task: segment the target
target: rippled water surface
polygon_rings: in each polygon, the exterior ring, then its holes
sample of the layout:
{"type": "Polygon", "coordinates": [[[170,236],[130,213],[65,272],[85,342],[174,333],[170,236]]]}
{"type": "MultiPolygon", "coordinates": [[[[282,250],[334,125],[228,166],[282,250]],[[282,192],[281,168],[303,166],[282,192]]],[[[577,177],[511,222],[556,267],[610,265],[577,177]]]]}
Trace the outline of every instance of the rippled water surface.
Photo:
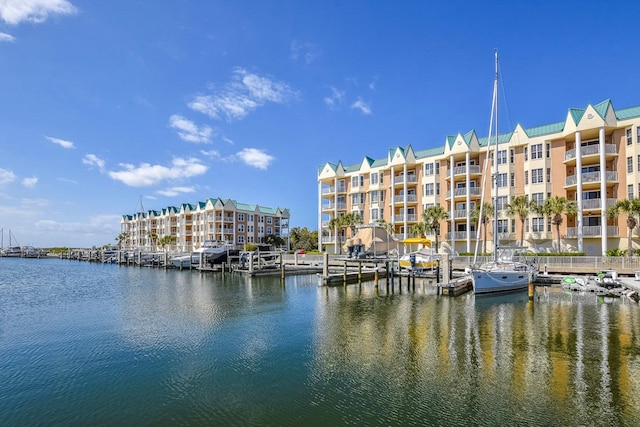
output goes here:
{"type": "Polygon", "coordinates": [[[532,305],[525,294],[497,297],[437,297],[433,286],[417,284],[414,290],[371,283],[334,287],[320,287],[316,276],[287,277],[283,284],[279,278],[246,278],[229,274],[170,271],[49,259],[4,259],[0,259],[0,425],[339,425],[640,425],[640,308],[627,299],[598,299],[595,295],[568,294],[559,289],[539,289],[532,305]]]}

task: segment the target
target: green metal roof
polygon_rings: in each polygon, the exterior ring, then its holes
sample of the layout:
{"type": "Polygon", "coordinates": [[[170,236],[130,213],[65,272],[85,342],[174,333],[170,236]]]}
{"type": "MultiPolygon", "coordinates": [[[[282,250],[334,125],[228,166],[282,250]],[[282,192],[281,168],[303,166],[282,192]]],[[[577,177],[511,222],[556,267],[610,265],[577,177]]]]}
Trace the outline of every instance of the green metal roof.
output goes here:
{"type": "Polygon", "coordinates": [[[600,116],[603,120],[606,116],[608,110],[612,105],[611,100],[608,99],[594,106],[593,107],[600,116]]]}
{"type": "Polygon", "coordinates": [[[577,125],[580,121],[583,115],[584,115],[585,109],[571,108],[570,107],[569,112],[570,114],[573,119],[574,123],[577,125]]]}
{"type": "Polygon", "coordinates": [[[560,132],[564,129],[565,121],[563,121],[554,123],[525,129],[524,130],[528,137],[535,137],[555,133],[560,132]]]}
{"type": "Polygon", "coordinates": [[[616,112],[616,116],[618,120],[623,120],[636,117],[640,117],[640,106],[635,106],[637,107],[632,107],[624,109],[618,110],[616,112]]]}

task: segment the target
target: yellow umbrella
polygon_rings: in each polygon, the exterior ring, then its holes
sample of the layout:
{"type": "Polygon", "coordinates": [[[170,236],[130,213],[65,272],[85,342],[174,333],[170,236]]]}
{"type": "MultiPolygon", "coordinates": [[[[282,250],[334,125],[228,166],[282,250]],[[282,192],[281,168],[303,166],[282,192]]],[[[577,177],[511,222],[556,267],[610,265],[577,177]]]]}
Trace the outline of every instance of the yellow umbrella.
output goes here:
{"type": "Polygon", "coordinates": [[[428,247],[431,247],[431,242],[430,240],[426,238],[416,237],[411,237],[413,238],[408,238],[402,241],[402,243],[407,244],[421,244],[428,247]]]}

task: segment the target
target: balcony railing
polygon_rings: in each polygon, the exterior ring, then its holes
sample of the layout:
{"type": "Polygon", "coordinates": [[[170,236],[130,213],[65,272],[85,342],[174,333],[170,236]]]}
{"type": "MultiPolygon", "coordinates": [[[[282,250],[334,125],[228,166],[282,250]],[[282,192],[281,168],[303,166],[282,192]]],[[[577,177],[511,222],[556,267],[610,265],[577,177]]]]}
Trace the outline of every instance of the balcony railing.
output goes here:
{"type": "MultiPolygon", "coordinates": [[[[468,189],[468,193],[472,196],[480,196],[481,194],[481,188],[479,187],[471,187],[467,189],[466,187],[464,188],[456,188],[454,191],[454,197],[459,197],[467,195],[467,191],[468,189]]],[[[451,190],[446,191],[446,198],[450,198],[451,196],[451,190]]]]}
{"type": "MultiPolygon", "coordinates": [[[[592,172],[582,173],[582,180],[583,184],[587,183],[600,182],[601,172],[597,171],[598,172],[592,172]]],[[[618,182],[618,175],[617,171],[607,171],[605,177],[607,182],[618,182]]],[[[572,186],[577,184],[577,175],[573,175],[566,178],[565,186],[572,186]]]]}
{"type": "Polygon", "coordinates": [[[403,184],[404,182],[411,183],[417,183],[417,175],[413,174],[407,175],[406,176],[401,174],[402,175],[397,175],[394,177],[394,181],[395,185],[399,184],[403,184]]]}
{"type": "MultiPolygon", "coordinates": [[[[466,175],[467,171],[467,166],[458,166],[453,168],[453,174],[456,175],[466,175]]],[[[478,165],[469,165],[468,168],[470,174],[480,174],[480,166],[478,165]]]]}
{"type": "MultiPolygon", "coordinates": [[[[475,239],[476,235],[475,231],[470,232],[466,231],[455,231],[457,232],[453,232],[454,241],[455,240],[466,240],[468,235],[470,235],[471,239],[475,239]]],[[[447,232],[445,236],[446,241],[447,240],[451,240],[451,236],[452,234],[451,232],[447,232]]]]}
{"type": "Polygon", "coordinates": [[[468,210],[464,209],[454,210],[454,218],[458,219],[459,218],[467,218],[468,216],[468,210]]]}
{"type": "MultiPolygon", "coordinates": [[[[417,196],[414,194],[409,194],[405,197],[407,197],[407,202],[412,203],[418,202],[417,201],[417,196]]],[[[398,196],[394,196],[394,203],[404,203],[404,195],[400,195],[398,196]]]]}
{"type": "Polygon", "coordinates": [[[336,208],[336,206],[338,210],[346,210],[346,203],[342,202],[340,203],[326,203],[322,205],[322,210],[332,210],[336,208]]]}
{"type": "MultiPolygon", "coordinates": [[[[600,237],[602,234],[602,226],[582,226],[582,233],[583,237],[600,237]]],[[[578,227],[571,227],[566,229],[566,238],[578,238],[578,227]]],[[[619,226],[607,226],[607,236],[610,237],[619,235],[619,226]]]]}
{"type": "MultiPolygon", "coordinates": [[[[582,199],[582,206],[583,210],[596,210],[602,208],[602,199],[582,199]]],[[[611,198],[607,198],[605,203],[607,204],[605,208],[609,208],[617,203],[617,199],[611,198]]]]}
{"type": "MultiPolygon", "coordinates": [[[[417,222],[417,215],[415,214],[408,214],[407,217],[407,221],[410,222],[417,222]]],[[[399,215],[394,215],[394,222],[403,222],[404,220],[404,214],[397,214],[399,215]]]]}
{"type": "MultiPolygon", "coordinates": [[[[580,152],[582,157],[599,154],[600,150],[599,149],[599,145],[588,145],[581,148],[580,152]]],[[[605,144],[605,154],[617,154],[617,147],[613,144],[605,144]]],[[[576,157],[576,149],[572,149],[565,152],[565,161],[572,160],[576,157]]]]}

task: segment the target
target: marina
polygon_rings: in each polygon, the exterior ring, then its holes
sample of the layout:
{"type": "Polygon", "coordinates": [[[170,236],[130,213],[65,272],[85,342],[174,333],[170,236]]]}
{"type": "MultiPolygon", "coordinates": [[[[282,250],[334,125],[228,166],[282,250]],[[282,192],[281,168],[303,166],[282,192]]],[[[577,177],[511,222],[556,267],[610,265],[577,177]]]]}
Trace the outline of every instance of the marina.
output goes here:
{"type": "Polygon", "coordinates": [[[640,347],[640,307],[627,298],[603,298],[588,292],[572,292],[557,285],[536,287],[534,302],[525,293],[481,297],[470,292],[453,298],[438,294],[437,285],[417,280],[415,286],[387,287],[369,280],[349,286],[325,286],[316,274],[273,277],[143,268],[56,259],[3,258],[0,271],[0,415],[1,425],[212,425],[636,425],[640,420],[640,366],[636,349],[640,347]]]}

